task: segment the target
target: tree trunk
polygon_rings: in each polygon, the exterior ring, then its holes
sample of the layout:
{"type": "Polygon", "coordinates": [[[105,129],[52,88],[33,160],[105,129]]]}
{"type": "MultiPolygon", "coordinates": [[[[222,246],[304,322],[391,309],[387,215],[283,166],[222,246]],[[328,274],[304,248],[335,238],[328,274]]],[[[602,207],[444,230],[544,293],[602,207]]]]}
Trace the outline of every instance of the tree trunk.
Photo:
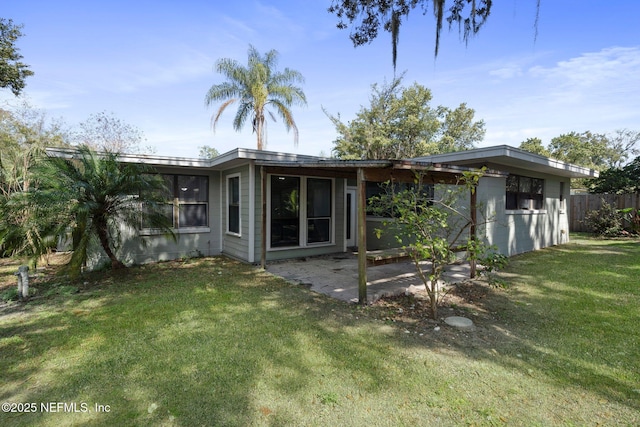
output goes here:
{"type": "Polygon", "coordinates": [[[109,239],[106,224],[99,224],[97,228],[97,232],[101,246],[109,258],[111,262],[112,269],[121,269],[127,267],[120,261],[119,261],[111,249],[109,243],[109,239]]]}
{"type": "Polygon", "coordinates": [[[255,125],[254,131],[256,132],[257,136],[257,150],[264,150],[264,113],[261,111],[258,112],[256,112],[255,125]]]}
{"type": "MultiPolygon", "coordinates": [[[[431,316],[435,321],[437,318],[438,290],[437,287],[437,278],[434,285],[434,281],[430,280],[430,278],[426,277],[422,270],[420,262],[421,258],[418,256],[411,256],[419,276],[425,285],[426,291],[429,297],[431,316]]],[[[431,277],[435,276],[436,271],[434,267],[434,262],[432,258],[431,277]]]]}
{"type": "Polygon", "coordinates": [[[431,308],[430,306],[431,312],[431,318],[434,320],[438,320],[438,305],[437,298],[431,298],[431,308]]]}
{"type": "Polygon", "coordinates": [[[438,294],[439,294],[438,289],[438,281],[439,275],[437,274],[437,270],[436,263],[435,259],[431,259],[431,267],[430,286],[431,290],[430,295],[430,305],[431,315],[433,320],[437,320],[437,316],[438,294]]]}

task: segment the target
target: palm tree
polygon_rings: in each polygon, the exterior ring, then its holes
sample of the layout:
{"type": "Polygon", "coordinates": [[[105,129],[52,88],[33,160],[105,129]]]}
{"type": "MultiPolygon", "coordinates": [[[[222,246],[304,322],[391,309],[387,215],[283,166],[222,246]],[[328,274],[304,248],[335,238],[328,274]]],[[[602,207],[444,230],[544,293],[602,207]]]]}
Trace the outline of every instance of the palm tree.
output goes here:
{"type": "Polygon", "coordinates": [[[216,63],[216,71],[222,74],[227,78],[226,82],[211,86],[205,98],[206,105],[210,106],[216,102],[223,101],[221,105],[212,119],[214,130],[220,116],[227,107],[237,102],[239,105],[232,125],[236,131],[240,131],[248,118],[251,118],[253,131],[257,136],[257,149],[262,150],[266,144],[265,137],[265,111],[275,120],[273,112],[266,110],[270,105],[282,119],[287,130],[294,129],[294,145],[298,144],[298,130],[290,110],[292,105],[306,105],[306,98],[301,88],[294,84],[304,82],[303,76],[297,71],[286,68],[281,72],[275,71],[278,55],[277,50],[271,50],[262,56],[251,44],[248,51],[248,63],[247,68],[236,61],[228,58],[219,59],[216,63]]]}
{"type": "Polygon", "coordinates": [[[97,153],[86,146],[81,146],[69,158],[48,156],[36,167],[37,187],[31,194],[32,203],[45,209],[49,212],[46,230],[52,230],[51,223],[57,236],[71,231],[73,243],[73,253],[69,266],[71,276],[77,276],[87,259],[91,243],[96,240],[109,258],[113,269],[123,268],[124,264],[116,254],[121,232],[126,229],[136,233],[141,227],[144,212],[144,223],[150,227],[161,230],[175,237],[171,229],[172,223],[163,213],[166,190],[163,179],[151,168],[140,164],[125,164],[118,161],[118,155],[114,153],[97,153]]]}

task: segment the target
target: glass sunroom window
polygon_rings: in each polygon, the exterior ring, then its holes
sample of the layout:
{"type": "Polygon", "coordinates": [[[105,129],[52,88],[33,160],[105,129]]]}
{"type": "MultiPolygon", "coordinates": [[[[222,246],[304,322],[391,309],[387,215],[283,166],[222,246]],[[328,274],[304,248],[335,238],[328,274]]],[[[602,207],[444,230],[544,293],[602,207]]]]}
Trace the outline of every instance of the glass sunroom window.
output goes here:
{"type": "Polygon", "coordinates": [[[331,238],[331,214],[332,210],[331,197],[331,191],[332,181],[327,179],[323,179],[307,178],[307,243],[313,243],[330,242],[331,238]]]}
{"type": "Polygon", "coordinates": [[[272,175],[270,183],[271,191],[270,199],[271,207],[271,220],[270,247],[278,247],[299,246],[300,242],[300,178],[296,177],[272,175]]]}

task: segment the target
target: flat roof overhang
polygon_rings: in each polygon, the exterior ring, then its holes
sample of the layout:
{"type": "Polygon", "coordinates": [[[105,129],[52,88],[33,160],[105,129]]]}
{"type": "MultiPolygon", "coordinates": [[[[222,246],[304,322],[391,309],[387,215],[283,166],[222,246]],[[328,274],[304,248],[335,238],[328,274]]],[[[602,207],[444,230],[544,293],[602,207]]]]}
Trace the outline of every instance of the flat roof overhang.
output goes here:
{"type": "MultiPolygon", "coordinates": [[[[245,164],[250,161],[258,160],[280,162],[301,162],[314,161],[322,158],[314,156],[302,155],[258,150],[254,149],[236,148],[220,155],[212,159],[190,158],[183,157],[120,153],[118,155],[118,161],[125,163],[134,163],[143,164],[151,166],[200,168],[214,170],[222,170],[245,164]]],[[[72,147],[68,148],[64,147],[51,147],[46,149],[47,154],[56,157],[67,158],[71,159],[77,156],[78,150],[72,147]]]]}
{"type": "MultiPolygon", "coordinates": [[[[382,182],[389,180],[395,180],[401,182],[414,182],[417,173],[423,174],[423,179],[429,183],[442,183],[459,184],[464,172],[477,170],[473,168],[435,164],[428,162],[405,160],[344,160],[328,159],[322,160],[297,162],[277,161],[255,161],[256,165],[265,167],[268,173],[292,174],[294,168],[296,174],[346,178],[356,179],[358,170],[363,170],[364,180],[382,182]]],[[[485,170],[482,176],[506,176],[506,174],[499,171],[485,170]]]]}
{"type": "Polygon", "coordinates": [[[505,167],[516,168],[571,178],[597,178],[599,175],[598,171],[532,153],[505,145],[489,147],[423,157],[415,160],[471,167],[479,167],[486,166],[498,169],[505,167]]]}

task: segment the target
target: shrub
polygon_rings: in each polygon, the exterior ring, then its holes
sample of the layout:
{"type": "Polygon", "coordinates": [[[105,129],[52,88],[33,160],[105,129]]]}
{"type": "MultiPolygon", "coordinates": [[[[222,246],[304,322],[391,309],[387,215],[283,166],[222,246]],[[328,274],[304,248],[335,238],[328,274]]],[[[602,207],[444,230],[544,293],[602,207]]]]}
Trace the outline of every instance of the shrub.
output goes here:
{"type": "Polygon", "coordinates": [[[628,222],[629,226],[629,231],[634,234],[640,234],[640,210],[632,208],[626,208],[621,210],[621,212],[623,215],[624,219],[628,222]]]}
{"type": "Polygon", "coordinates": [[[497,287],[505,287],[507,286],[506,282],[497,276],[497,271],[506,267],[509,261],[508,257],[493,251],[485,253],[485,256],[479,259],[481,266],[480,274],[485,277],[490,286],[497,287]]]}
{"type": "Polygon", "coordinates": [[[600,209],[589,211],[585,216],[585,223],[594,234],[606,237],[616,237],[626,234],[623,225],[623,213],[610,204],[609,204],[602,198],[602,204],[600,209]]]}
{"type": "Polygon", "coordinates": [[[18,291],[16,287],[12,287],[4,290],[5,291],[0,292],[0,301],[5,302],[13,301],[17,301],[19,299],[18,296],[18,291]]]}

